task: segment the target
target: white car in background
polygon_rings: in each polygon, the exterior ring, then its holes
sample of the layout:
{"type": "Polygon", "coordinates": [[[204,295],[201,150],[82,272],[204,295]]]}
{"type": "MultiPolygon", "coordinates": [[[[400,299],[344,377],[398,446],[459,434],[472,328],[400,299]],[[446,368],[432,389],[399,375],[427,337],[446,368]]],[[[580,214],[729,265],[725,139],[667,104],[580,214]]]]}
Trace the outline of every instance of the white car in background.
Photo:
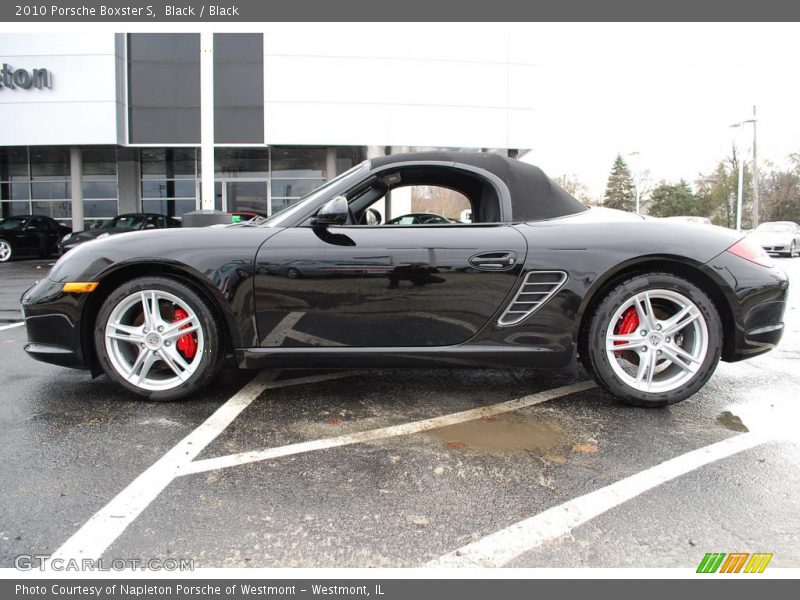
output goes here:
{"type": "Polygon", "coordinates": [[[712,224],[711,220],[707,217],[695,216],[672,216],[670,217],[665,217],[666,220],[676,220],[681,221],[698,223],[705,224],[712,224]]]}
{"type": "Polygon", "coordinates": [[[789,221],[779,221],[775,222],[768,222],[760,224],[749,236],[755,241],[768,253],[779,254],[789,257],[793,257],[797,255],[797,251],[800,246],[800,227],[797,223],[789,221]]]}

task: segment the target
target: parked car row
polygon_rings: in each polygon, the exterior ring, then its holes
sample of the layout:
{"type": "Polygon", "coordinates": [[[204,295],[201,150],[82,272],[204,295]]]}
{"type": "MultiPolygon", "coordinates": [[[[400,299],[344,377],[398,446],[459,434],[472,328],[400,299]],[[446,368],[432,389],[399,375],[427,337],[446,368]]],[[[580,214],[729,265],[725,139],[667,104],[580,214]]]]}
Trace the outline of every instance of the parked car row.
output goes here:
{"type": "Polygon", "coordinates": [[[70,234],[71,230],[49,217],[34,215],[16,215],[0,221],[0,262],[6,262],[17,256],[32,256],[47,257],[53,254],[59,241],[66,235],[70,234]]]}
{"type": "Polygon", "coordinates": [[[181,227],[181,221],[165,215],[154,213],[128,213],[120,215],[101,225],[84,231],[75,232],[48,216],[36,215],[17,215],[0,220],[0,262],[8,262],[11,258],[37,256],[43,258],[62,254],[87,241],[104,238],[116,234],[149,229],[160,229],[181,227]]]}
{"type": "MultiPolygon", "coordinates": [[[[176,228],[183,226],[180,220],[159,213],[128,213],[119,215],[99,226],[75,233],[49,216],[35,215],[19,215],[0,220],[0,262],[6,262],[16,257],[35,256],[45,258],[55,254],[60,255],[87,241],[139,230],[176,228]]],[[[776,221],[761,224],[748,235],[768,253],[796,257],[800,248],[800,225],[790,221],[776,221]]],[[[386,221],[391,225],[445,224],[461,222],[443,216],[430,213],[411,213],[386,221]]],[[[704,224],[711,224],[710,218],[696,216],[673,216],[665,219],[704,224]]],[[[254,212],[234,212],[232,216],[232,223],[241,222],[264,217],[254,212]]]]}
{"type": "MultiPolygon", "coordinates": [[[[75,232],[48,216],[30,215],[19,215],[0,220],[0,262],[7,262],[13,258],[35,256],[43,258],[66,253],[78,245],[94,239],[100,239],[113,235],[141,230],[177,228],[183,226],[180,220],[159,213],[127,213],[119,215],[100,225],[86,230],[75,232]]],[[[388,224],[443,224],[460,222],[439,215],[426,213],[413,213],[392,219],[388,224]]],[[[232,213],[232,222],[236,223],[266,217],[260,213],[241,211],[232,213]]]]}

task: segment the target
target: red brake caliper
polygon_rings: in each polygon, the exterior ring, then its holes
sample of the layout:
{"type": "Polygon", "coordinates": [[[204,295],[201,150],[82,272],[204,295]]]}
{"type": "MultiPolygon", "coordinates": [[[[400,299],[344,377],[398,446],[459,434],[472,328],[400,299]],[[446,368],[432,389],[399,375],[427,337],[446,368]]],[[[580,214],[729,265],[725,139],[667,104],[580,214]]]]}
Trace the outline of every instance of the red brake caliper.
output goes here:
{"type": "MultiPolygon", "coordinates": [[[[635,332],[639,325],[639,319],[635,307],[631,307],[626,310],[617,326],[615,330],[615,335],[625,335],[635,332]]],[[[623,344],[625,342],[617,341],[615,345],[623,344]]]]}
{"type": "MultiPolygon", "coordinates": [[[[193,359],[197,350],[197,342],[192,334],[186,334],[177,340],[176,347],[187,360],[193,359]]],[[[184,319],[188,318],[188,313],[184,310],[176,306],[174,313],[173,322],[177,322],[184,319]]],[[[188,324],[180,329],[187,329],[190,325],[188,324]]]]}

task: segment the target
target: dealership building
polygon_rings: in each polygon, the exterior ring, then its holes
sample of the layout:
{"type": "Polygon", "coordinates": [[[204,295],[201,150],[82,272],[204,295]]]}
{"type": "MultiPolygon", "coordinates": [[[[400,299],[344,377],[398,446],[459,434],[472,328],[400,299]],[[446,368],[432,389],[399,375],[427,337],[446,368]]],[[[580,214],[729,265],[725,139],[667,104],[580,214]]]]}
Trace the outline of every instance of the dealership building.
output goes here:
{"type": "Polygon", "coordinates": [[[49,215],[78,230],[125,212],[156,212],[178,217],[200,208],[272,214],[294,202],[321,183],[367,158],[400,152],[441,148],[501,152],[517,155],[533,147],[534,67],[510,52],[508,40],[439,39],[428,30],[410,31],[406,44],[386,44],[381,32],[365,26],[329,31],[327,35],[301,35],[300,29],[270,24],[259,33],[0,34],[0,217],[31,213],[49,215]]]}

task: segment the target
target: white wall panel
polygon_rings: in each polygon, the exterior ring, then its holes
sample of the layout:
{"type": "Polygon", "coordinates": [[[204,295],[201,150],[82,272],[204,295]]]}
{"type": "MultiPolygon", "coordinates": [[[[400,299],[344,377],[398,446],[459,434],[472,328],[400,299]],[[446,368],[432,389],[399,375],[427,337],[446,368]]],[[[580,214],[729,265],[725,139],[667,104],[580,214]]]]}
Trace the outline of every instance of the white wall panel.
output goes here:
{"type": "Polygon", "coordinates": [[[445,59],[476,62],[505,62],[508,50],[508,40],[505,28],[489,24],[439,23],[276,23],[265,26],[265,54],[271,55],[399,58],[428,60],[433,59],[445,59]]]}
{"type": "Polygon", "coordinates": [[[24,34],[2,34],[0,38],[0,62],[8,64],[15,69],[45,68],[51,73],[52,89],[0,89],[0,110],[6,127],[0,128],[0,145],[110,144],[117,144],[117,82],[116,77],[117,59],[113,34],[24,34]]]}
{"type": "Polygon", "coordinates": [[[27,102],[0,105],[3,123],[14,123],[14,127],[4,126],[0,132],[0,145],[64,145],[95,144],[116,144],[116,103],[106,102],[35,103],[27,102]]]}
{"type": "Polygon", "coordinates": [[[402,146],[506,147],[507,112],[504,108],[444,107],[440,106],[328,104],[321,111],[319,106],[300,103],[273,103],[266,106],[266,120],[267,144],[389,145],[402,146]]]}
{"type": "Polygon", "coordinates": [[[504,107],[508,96],[506,65],[494,63],[475,63],[459,61],[377,58],[279,56],[266,56],[265,61],[265,102],[364,103],[504,107]]]}

